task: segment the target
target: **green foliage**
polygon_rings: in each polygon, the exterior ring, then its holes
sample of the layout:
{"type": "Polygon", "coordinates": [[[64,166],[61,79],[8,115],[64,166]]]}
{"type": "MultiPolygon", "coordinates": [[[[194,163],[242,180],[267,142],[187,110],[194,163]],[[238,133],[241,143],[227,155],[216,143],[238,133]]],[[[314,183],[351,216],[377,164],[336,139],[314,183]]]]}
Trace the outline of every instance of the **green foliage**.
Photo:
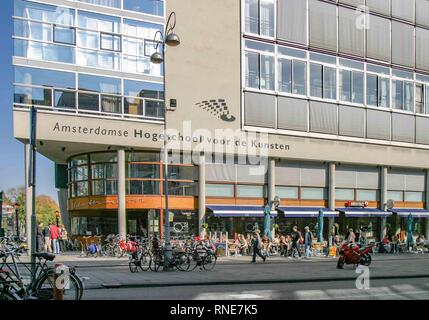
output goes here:
{"type": "MultiPolygon", "coordinates": [[[[36,196],[36,211],[37,223],[41,222],[46,225],[50,223],[50,222],[55,223],[56,221],[55,211],[59,210],[58,204],[50,196],[44,195],[36,196]]],[[[20,205],[18,214],[21,225],[25,223],[25,187],[20,187],[18,188],[11,188],[6,192],[5,203],[13,206],[16,202],[20,205]]]]}

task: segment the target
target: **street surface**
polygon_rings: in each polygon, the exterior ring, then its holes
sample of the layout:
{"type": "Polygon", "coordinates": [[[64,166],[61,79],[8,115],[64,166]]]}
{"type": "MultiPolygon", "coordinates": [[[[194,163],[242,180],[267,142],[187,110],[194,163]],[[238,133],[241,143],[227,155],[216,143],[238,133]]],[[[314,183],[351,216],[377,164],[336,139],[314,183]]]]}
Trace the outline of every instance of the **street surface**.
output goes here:
{"type": "Polygon", "coordinates": [[[209,272],[196,269],[192,272],[139,272],[134,274],[129,271],[127,258],[85,258],[74,256],[58,256],[55,262],[62,262],[70,266],[75,266],[79,275],[86,278],[84,299],[156,299],[203,300],[282,299],[429,299],[429,255],[405,254],[397,255],[379,254],[373,256],[373,262],[369,269],[370,289],[356,289],[356,279],[359,275],[352,266],[346,266],[344,270],[336,270],[336,259],[321,257],[300,260],[281,257],[270,257],[264,264],[261,260],[254,264],[250,263],[251,257],[236,257],[220,258],[214,270],[209,272]]]}

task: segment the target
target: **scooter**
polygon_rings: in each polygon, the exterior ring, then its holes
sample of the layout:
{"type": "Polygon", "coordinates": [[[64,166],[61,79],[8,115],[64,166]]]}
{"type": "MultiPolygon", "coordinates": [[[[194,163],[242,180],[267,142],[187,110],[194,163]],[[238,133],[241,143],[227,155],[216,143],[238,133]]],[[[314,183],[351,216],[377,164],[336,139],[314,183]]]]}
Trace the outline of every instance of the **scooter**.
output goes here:
{"type": "Polygon", "coordinates": [[[340,256],[337,263],[337,268],[342,269],[345,264],[361,265],[368,266],[371,264],[372,260],[371,254],[373,250],[374,245],[370,245],[364,248],[361,248],[357,245],[353,243],[349,243],[345,242],[340,248],[339,253],[340,256]]]}

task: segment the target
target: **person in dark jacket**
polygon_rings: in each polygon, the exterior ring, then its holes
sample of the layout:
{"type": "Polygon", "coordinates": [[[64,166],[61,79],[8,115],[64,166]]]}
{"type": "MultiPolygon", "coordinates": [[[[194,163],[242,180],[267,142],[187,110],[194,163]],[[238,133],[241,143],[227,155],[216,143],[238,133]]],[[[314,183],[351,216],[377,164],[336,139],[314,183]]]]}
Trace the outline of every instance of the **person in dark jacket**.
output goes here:
{"type": "Polygon", "coordinates": [[[299,258],[301,258],[301,254],[298,247],[298,242],[299,242],[301,238],[301,234],[298,230],[297,226],[294,226],[291,233],[292,243],[291,251],[290,256],[295,257],[295,254],[298,253],[299,258]]]}
{"type": "Polygon", "coordinates": [[[43,223],[40,222],[37,227],[36,242],[36,248],[37,252],[39,252],[43,251],[44,245],[43,227],[43,223]]]}
{"type": "Polygon", "coordinates": [[[255,232],[253,242],[253,256],[252,263],[255,263],[256,261],[256,257],[257,255],[262,258],[265,263],[266,257],[261,254],[262,242],[262,240],[260,236],[260,231],[258,228],[255,232]]]}
{"type": "Polygon", "coordinates": [[[305,255],[306,257],[310,257],[312,254],[311,249],[312,245],[312,241],[313,235],[308,226],[306,226],[305,229],[304,237],[305,255]]]}
{"type": "Polygon", "coordinates": [[[51,243],[51,236],[50,225],[52,224],[50,224],[43,229],[44,245],[44,251],[47,252],[52,252],[51,243]]]}

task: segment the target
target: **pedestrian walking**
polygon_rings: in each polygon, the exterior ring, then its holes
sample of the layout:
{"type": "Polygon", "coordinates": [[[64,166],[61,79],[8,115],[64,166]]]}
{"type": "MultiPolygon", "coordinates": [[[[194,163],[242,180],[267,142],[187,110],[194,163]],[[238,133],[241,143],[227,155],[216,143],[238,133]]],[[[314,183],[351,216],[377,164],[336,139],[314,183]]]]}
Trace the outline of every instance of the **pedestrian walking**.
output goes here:
{"type": "Polygon", "coordinates": [[[65,252],[67,250],[68,238],[68,234],[66,229],[63,223],[62,225],[61,223],[59,233],[59,238],[60,250],[61,252],[65,252]]]}
{"type": "Polygon", "coordinates": [[[253,256],[252,263],[254,263],[256,262],[256,258],[257,254],[265,263],[266,257],[261,254],[262,242],[262,240],[260,236],[260,230],[256,228],[253,241],[253,256]]]}
{"type": "Polygon", "coordinates": [[[46,225],[43,230],[44,244],[44,251],[49,253],[52,252],[51,241],[51,236],[50,225],[46,225]]]}
{"type": "Polygon", "coordinates": [[[308,257],[312,256],[312,251],[311,251],[313,235],[308,226],[306,226],[304,230],[305,230],[304,237],[305,257],[306,255],[307,259],[308,257]]]}
{"type": "Polygon", "coordinates": [[[297,252],[299,258],[301,258],[301,254],[298,247],[298,244],[302,238],[301,233],[300,231],[299,233],[297,226],[294,226],[292,230],[291,235],[292,243],[290,256],[295,257],[297,252]]]}
{"type": "Polygon", "coordinates": [[[51,238],[52,242],[52,246],[54,254],[58,254],[60,253],[59,242],[58,243],[59,237],[59,229],[56,224],[51,224],[50,226],[51,238]]]}
{"type": "Polygon", "coordinates": [[[37,227],[36,240],[36,251],[39,252],[43,251],[44,247],[44,243],[43,228],[43,223],[40,222],[37,227]]]}

